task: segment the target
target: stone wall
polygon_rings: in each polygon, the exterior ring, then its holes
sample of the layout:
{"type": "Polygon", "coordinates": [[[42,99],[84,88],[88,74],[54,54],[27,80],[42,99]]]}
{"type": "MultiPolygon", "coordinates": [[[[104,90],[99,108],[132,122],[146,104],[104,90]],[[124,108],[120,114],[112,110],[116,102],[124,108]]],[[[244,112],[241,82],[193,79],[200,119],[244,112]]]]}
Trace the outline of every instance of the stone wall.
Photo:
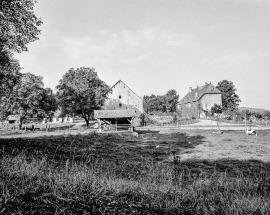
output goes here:
{"type": "Polygon", "coordinates": [[[196,117],[194,118],[199,118],[200,112],[199,114],[198,102],[190,102],[192,103],[182,104],[178,107],[181,112],[182,117],[189,118],[196,117]]]}
{"type": "Polygon", "coordinates": [[[195,117],[196,118],[204,118],[205,116],[205,112],[204,114],[203,110],[207,110],[210,111],[211,107],[213,107],[214,104],[221,105],[222,105],[222,99],[221,94],[206,94],[197,102],[189,102],[191,103],[183,104],[179,105],[178,109],[181,111],[182,115],[182,117],[189,118],[195,117]]]}

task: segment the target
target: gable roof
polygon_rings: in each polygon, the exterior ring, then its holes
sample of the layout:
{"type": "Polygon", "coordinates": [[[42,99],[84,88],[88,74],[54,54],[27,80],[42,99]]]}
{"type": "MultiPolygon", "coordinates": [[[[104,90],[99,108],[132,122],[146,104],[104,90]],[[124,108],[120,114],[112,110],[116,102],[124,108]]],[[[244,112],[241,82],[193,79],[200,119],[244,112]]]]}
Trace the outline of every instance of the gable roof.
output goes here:
{"type": "Polygon", "coordinates": [[[127,88],[131,91],[137,96],[140,98],[142,98],[137,94],[127,85],[120,79],[120,80],[115,83],[110,89],[114,88],[117,84],[121,82],[126,86],[127,86],[127,88]]]}
{"type": "Polygon", "coordinates": [[[191,102],[194,102],[199,100],[206,94],[222,94],[215,86],[210,83],[206,83],[204,86],[198,87],[194,89],[183,97],[178,104],[183,104],[191,102]]]}
{"type": "Polygon", "coordinates": [[[130,109],[126,110],[94,110],[94,118],[96,119],[101,118],[105,119],[112,118],[130,118],[138,116],[139,113],[135,110],[133,109],[130,109]]]}

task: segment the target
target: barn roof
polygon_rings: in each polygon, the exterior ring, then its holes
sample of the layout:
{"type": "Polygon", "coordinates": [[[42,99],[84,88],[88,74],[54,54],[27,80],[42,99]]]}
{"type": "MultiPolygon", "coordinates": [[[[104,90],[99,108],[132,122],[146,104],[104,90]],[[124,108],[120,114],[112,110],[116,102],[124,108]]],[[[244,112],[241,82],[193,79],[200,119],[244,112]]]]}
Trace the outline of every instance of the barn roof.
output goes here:
{"type": "Polygon", "coordinates": [[[95,119],[102,118],[131,118],[139,115],[138,111],[137,111],[133,109],[129,109],[127,110],[94,110],[94,117],[95,119]]]}
{"type": "Polygon", "coordinates": [[[183,104],[197,101],[201,99],[205,94],[222,94],[215,86],[210,83],[206,83],[205,85],[200,87],[198,85],[196,89],[191,89],[191,91],[182,98],[178,104],[183,104]]]}

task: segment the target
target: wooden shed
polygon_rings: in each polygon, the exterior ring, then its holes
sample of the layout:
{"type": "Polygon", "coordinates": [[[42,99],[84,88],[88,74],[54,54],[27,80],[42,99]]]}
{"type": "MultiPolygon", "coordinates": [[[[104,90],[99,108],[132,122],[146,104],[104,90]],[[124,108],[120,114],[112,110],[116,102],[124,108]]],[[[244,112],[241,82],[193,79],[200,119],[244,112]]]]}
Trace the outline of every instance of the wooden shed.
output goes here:
{"type": "Polygon", "coordinates": [[[99,131],[104,130],[106,130],[103,128],[108,128],[108,130],[124,130],[128,129],[132,131],[133,131],[133,119],[139,115],[138,111],[133,109],[130,109],[126,110],[95,110],[94,113],[94,118],[98,120],[98,125],[99,131]]]}
{"type": "Polygon", "coordinates": [[[6,120],[7,123],[12,124],[16,124],[20,123],[20,116],[18,115],[9,115],[6,120]]]}

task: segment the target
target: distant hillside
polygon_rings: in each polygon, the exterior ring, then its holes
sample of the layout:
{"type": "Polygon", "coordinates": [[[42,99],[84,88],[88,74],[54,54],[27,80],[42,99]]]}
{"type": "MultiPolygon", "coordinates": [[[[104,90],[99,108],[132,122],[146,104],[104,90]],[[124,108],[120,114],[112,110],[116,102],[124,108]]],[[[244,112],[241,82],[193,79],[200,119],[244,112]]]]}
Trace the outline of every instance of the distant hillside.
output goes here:
{"type": "Polygon", "coordinates": [[[263,109],[257,108],[253,108],[243,107],[239,107],[237,108],[241,111],[246,110],[252,111],[251,112],[255,111],[253,112],[258,112],[262,113],[267,110],[263,109]]]}

